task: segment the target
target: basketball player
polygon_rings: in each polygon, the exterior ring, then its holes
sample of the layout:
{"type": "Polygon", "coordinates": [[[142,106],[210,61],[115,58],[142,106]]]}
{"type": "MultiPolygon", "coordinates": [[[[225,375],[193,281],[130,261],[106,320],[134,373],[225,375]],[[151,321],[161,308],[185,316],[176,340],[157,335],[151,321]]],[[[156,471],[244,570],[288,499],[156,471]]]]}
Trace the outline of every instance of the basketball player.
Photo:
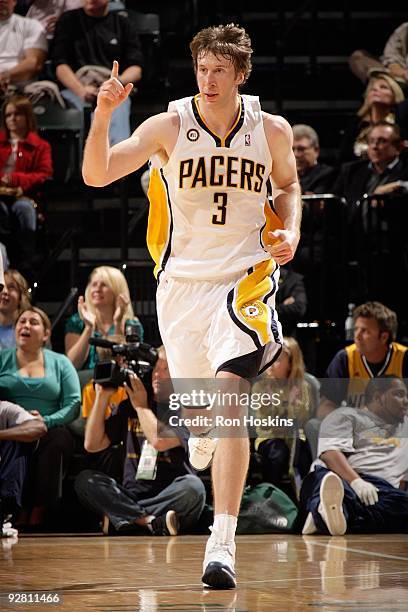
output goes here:
{"type": "MultiPolygon", "coordinates": [[[[155,273],[158,279],[157,304],[159,325],[168,357],[170,373],[173,379],[214,377],[229,384],[245,382],[267,368],[280,352],[282,337],[274,306],[280,266],[293,258],[299,239],[301,204],[290,126],[283,118],[262,113],[257,97],[240,95],[238,89],[247,79],[251,70],[251,41],[243,28],[231,24],[201,30],[190,44],[199,92],[196,96],[172,102],[167,112],[151,117],[138,127],[129,139],[109,148],[108,129],[113,110],[126,99],[132,88],[131,83],[123,87],[118,78],[118,63],[114,62],[111,78],[101,86],[94,118],[84,153],[83,176],[87,185],[104,186],[141,167],[148,159],[152,160],[149,196],[151,203],[147,239],[149,250],[156,264],[155,273]],[[273,212],[266,199],[268,181],[273,185],[274,208],[279,218],[280,228],[272,223],[273,212]]],[[[213,439],[206,437],[191,438],[190,462],[198,468],[205,468],[213,457],[214,524],[205,552],[203,582],[207,586],[223,589],[235,587],[235,529],[249,458],[249,445],[247,436],[213,439]]]]}

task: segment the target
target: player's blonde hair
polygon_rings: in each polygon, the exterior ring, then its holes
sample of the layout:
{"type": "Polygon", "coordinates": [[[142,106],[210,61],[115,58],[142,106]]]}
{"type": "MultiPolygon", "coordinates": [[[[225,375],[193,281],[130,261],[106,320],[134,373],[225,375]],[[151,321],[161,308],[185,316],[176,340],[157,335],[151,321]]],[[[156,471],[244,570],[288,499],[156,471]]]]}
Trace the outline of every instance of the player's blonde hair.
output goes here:
{"type": "Polygon", "coordinates": [[[211,53],[216,56],[221,56],[231,61],[234,66],[236,74],[242,72],[244,76],[243,83],[247,81],[251,72],[252,68],[251,56],[253,52],[250,38],[243,27],[231,23],[226,25],[212,26],[204,29],[196,34],[190,44],[190,48],[193,60],[195,72],[197,69],[197,65],[199,56],[211,53]]]}

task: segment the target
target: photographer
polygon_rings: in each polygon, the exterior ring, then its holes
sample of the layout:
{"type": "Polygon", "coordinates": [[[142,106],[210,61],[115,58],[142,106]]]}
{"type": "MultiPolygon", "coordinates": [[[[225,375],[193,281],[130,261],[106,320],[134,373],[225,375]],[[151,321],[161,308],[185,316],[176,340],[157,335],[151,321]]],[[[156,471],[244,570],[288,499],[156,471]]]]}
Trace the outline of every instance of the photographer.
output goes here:
{"type": "MultiPolygon", "coordinates": [[[[77,478],[75,486],[80,501],[97,513],[110,521],[116,531],[139,529],[156,535],[176,535],[179,531],[186,532],[192,530],[200,517],[205,501],[205,489],[200,479],[191,473],[186,453],[188,432],[183,430],[172,430],[167,427],[165,415],[159,421],[156,414],[164,415],[168,410],[167,400],[165,406],[158,394],[164,382],[170,383],[165,351],[162,346],[158,351],[158,358],[152,373],[153,403],[148,401],[148,395],[144,385],[136,373],[129,373],[130,386],[124,383],[130,401],[122,402],[106,419],[106,411],[115,388],[95,384],[96,395],[93,407],[87,422],[85,434],[85,449],[90,452],[98,452],[122,441],[125,448],[125,460],[123,478],[121,485],[112,478],[100,472],[88,470],[81,472],[77,478]]],[[[104,532],[107,533],[108,523],[104,519],[104,532]]]]}

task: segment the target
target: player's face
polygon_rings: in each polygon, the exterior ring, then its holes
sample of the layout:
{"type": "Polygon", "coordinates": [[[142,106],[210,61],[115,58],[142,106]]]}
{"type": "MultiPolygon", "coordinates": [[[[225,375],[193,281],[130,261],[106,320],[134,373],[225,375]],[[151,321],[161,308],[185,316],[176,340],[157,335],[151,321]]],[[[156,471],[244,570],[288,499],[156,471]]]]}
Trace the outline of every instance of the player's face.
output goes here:
{"type": "Polygon", "coordinates": [[[223,56],[216,56],[211,53],[206,53],[198,57],[197,66],[197,81],[202,100],[205,104],[212,105],[217,105],[230,99],[236,96],[238,86],[243,82],[243,73],[236,73],[235,68],[232,62],[223,56]]]}
{"type": "Polygon", "coordinates": [[[402,422],[408,413],[408,401],[407,388],[402,380],[395,379],[392,383],[392,387],[379,398],[380,403],[383,409],[383,417],[387,422],[397,424],[402,422]]]}
{"type": "Polygon", "coordinates": [[[370,361],[370,356],[385,348],[387,345],[389,336],[387,332],[381,332],[378,323],[374,318],[358,317],[355,322],[354,333],[354,340],[358,351],[370,361]]]}
{"type": "Polygon", "coordinates": [[[298,139],[294,139],[293,146],[292,148],[296,159],[296,164],[298,172],[302,172],[310,168],[316,164],[319,153],[319,149],[312,145],[310,139],[305,137],[298,139]]]}
{"type": "Polygon", "coordinates": [[[378,164],[387,165],[393,161],[399,154],[398,143],[396,142],[394,133],[391,127],[381,125],[372,129],[368,137],[368,157],[373,164],[378,164]]]}

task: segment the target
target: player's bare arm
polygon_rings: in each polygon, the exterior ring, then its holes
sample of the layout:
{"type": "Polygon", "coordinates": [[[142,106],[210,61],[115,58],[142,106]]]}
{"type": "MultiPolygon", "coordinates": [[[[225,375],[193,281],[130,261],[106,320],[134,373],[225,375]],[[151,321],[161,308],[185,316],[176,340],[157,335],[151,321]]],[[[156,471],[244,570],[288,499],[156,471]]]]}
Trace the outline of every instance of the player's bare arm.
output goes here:
{"type": "Polygon", "coordinates": [[[273,186],[274,204],[276,211],[284,226],[284,230],[278,230],[269,233],[272,245],[267,248],[274,259],[281,265],[285,264],[293,259],[299,241],[301,216],[301,194],[297,174],[295,157],[292,150],[293,138],[292,129],[286,120],[278,116],[274,116],[264,113],[264,127],[272,158],[272,165],[271,178],[273,186]]]}
{"type": "Polygon", "coordinates": [[[110,78],[103,83],[98,93],[96,110],[84,151],[84,156],[82,172],[85,183],[92,186],[101,187],[111,183],[143,166],[152,155],[159,154],[164,162],[168,159],[176,143],[179,129],[179,121],[177,113],[162,113],[151,117],[141,124],[129,138],[110,148],[108,134],[112,113],[129,95],[134,85],[130,83],[124,87],[118,78],[119,65],[115,61],[110,78]]]}

